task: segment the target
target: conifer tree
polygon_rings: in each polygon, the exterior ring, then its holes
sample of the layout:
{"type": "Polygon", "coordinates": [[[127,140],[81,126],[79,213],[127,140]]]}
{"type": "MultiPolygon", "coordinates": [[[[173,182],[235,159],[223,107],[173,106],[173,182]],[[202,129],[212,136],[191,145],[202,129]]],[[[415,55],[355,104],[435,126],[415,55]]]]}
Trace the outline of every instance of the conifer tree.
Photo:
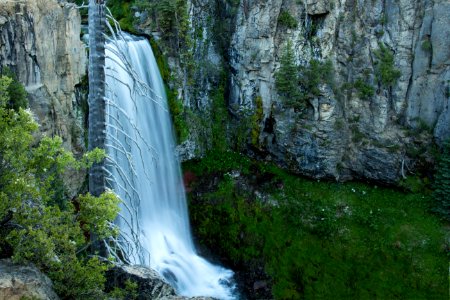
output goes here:
{"type": "Polygon", "coordinates": [[[298,84],[298,67],[295,62],[294,51],[293,52],[292,42],[288,41],[285,49],[280,59],[280,67],[278,71],[275,76],[275,82],[278,92],[283,99],[285,103],[289,106],[296,108],[302,108],[303,104],[300,100],[301,97],[298,84]]]}

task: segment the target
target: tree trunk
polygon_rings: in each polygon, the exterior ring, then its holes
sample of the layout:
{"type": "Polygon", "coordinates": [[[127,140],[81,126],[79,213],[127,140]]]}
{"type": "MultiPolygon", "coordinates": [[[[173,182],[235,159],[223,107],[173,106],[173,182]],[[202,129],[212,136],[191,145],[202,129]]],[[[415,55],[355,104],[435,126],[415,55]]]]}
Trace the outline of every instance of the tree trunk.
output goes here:
{"type": "MultiPolygon", "coordinates": [[[[105,117],[105,41],[104,32],[105,34],[105,5],[103,0],[90,0],[89,4],[89,95],[88,99],[89,109],[88,142],[88,151],[97,147],[103,149],[105,145],[106,128],[105,117]]],[[[93,164],[90,170],[89,183],[89,190],[92,195],[97,196],[104,192],[106,186],[104,169],[104,163],[93,164]]]]}

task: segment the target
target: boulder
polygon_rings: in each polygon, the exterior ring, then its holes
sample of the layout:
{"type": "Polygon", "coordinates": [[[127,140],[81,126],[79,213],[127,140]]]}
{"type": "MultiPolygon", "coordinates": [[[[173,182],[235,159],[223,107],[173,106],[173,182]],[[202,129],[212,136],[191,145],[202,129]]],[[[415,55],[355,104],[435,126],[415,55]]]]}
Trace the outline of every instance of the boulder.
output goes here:
{"type": "Polygon", "coordinates": [[[21,265],[15,264],[9,259],[2,259],[0,262],[0,300],[18,300],[26,298],[29,299],[34,299],[45,300],[43,299],[55,300],[59,298],[53,290],[51,281],[47,276],[42,273],[33,265],[21,265]]]}
{"type": "Polygon", "coordinates": [[[138,299],[142,300],[147,299],[169,299],[168,297],[176,296],[175,290],[155,271],[149,268],[143,266],[117,265],[107,271],[106,275],[107,281],[105,286],[107,292],[114,289],[114,287],[124,288],[127,280],[137,283],[138,287],[138,299]]]}
{"type": "Polygon", "coordinates": [[[105,287],[107,293],[116,287],[120,288],[124,288],[127,280],[137,283],[137,299],[142,300],[184,300],[188,299],[195,300],[211,300],[214,298],[206,297],[186,297],[177,295],[173,287],[168,284],[157,272],[147,267],[138,265],[128,265],[120,264],[122,265],[117,265],[107,271],[106,274],[107,281],[105,287]]]}

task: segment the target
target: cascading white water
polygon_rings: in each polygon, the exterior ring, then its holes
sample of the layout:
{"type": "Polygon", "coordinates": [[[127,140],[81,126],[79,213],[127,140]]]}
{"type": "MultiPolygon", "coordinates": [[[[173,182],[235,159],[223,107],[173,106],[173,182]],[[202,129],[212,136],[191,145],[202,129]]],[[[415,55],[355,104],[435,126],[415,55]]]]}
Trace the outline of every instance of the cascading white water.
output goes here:
{"type": "Polygon", "coordinates": [[[108,155],[107,163],[108,183],[124,202],[118,222],[122,236],[120,242],[130,263],[147,265],[158,271],[182,296],[209,296],[221,299],[235,299],[231,280],[233,273],[229,270],[211,264],[197,255],[191,236],[184,188],[178,159],[175,153],[175,145],[163,82],[150,46],[147,40],[125,36],[124,38],[108,43],[106,49],[107,115],[107,139],[105,147],[108,155]]]}

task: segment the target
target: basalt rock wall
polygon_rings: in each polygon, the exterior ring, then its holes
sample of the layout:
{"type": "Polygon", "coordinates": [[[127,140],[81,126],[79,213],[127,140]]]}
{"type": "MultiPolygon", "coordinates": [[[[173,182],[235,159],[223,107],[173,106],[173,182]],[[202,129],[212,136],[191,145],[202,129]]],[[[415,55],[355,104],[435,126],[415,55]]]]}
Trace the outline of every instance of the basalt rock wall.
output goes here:
{"type": "MultiPolygon", "coordinates": [[[[394,183],[421,167],[425,172],[433,163],[432,149],[450,137],[450,2],[443,0],[394,1],[352,0],[256,0],[224,1],[191,0],[189,4],[189,19],[191,26],[192,51],[196,62],[202,62],[194,79],[196,89],[190,89],[191,82],[180,83],[179,98],[199,116],[204,114],[205,107],[213,106],[213,97],[221,71],[227,70],[226,103],[230,119],[227,129],[230,137],[245,118],[257,114],[263,114],[252,120],[253,137],[247,139],[247,151],[264,160],[272,160],[294,172],[317,178],[333,178],[338,180],[365,179],[394,183]],[[332,63],[332,82],[320,83],[314,95],[305,100],[305,108],[300,110],[288,105],[276,88],[276,75],[280,68],[280,62],[288,43],[293,47],[295,65],[307,68],[313,60],[332,63]],[[396,75],[392,82],[383,82],[380,52],[384,49],[385,56],[392,55],[393,59],[387,64],[396,75]],[[220,27],[229,30],[224,34],[220,34],[220,27]]],[[[180,148],[181,155],[189,159],[205,152],[205,146],[197,141],[198,136],[193,132],[180,148]]],[[[174,57],[171,70],[181,70],[174,57]]]]}

